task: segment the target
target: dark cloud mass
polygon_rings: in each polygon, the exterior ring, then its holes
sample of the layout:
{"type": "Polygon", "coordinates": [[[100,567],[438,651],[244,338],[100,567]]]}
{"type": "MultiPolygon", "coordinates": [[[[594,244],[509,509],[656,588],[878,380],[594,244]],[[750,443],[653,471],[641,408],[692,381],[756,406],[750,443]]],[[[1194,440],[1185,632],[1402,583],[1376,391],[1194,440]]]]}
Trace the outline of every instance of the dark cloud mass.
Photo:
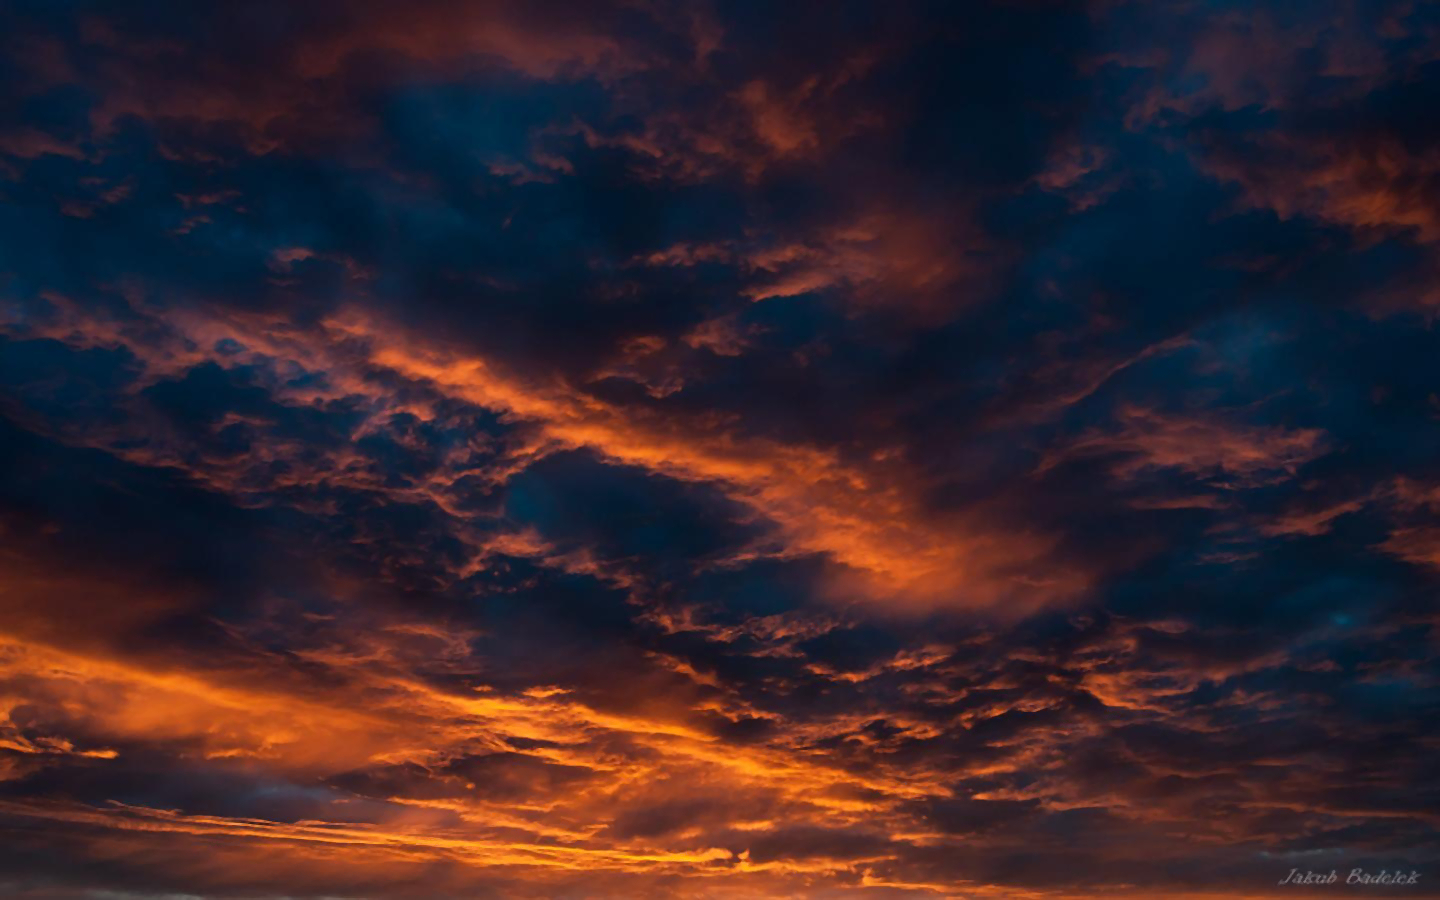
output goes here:
{"type": "Polygon", "coordinates": [[[1279,2],[670,3],[8,0],[0,20],[0,895],[36,900],[172,898],[979,898],[1440,896],[1440,117],[1440,6],[1426,0],[1279,2]],[[1279,886],[1290,871],[1419,871],[1414,887],[1279,886]]]}

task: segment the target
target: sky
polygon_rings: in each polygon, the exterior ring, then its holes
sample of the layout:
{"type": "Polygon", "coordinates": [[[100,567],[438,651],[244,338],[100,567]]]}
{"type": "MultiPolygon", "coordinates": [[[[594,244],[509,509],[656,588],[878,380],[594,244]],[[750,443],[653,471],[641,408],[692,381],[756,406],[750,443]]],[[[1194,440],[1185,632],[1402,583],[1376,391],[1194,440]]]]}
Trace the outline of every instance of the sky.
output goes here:
{"type": "Polygon", "coordinates": [[[1419,871],[1419,883],[1380,896],[1440,896],[1440,11],[1434,2],[667,2],[8,0],[0,3],[0,894],[22,900],[710,898],[858,900],[1374,896],[1358,886],[1282,887],[1290,871],[1419,871]]]}

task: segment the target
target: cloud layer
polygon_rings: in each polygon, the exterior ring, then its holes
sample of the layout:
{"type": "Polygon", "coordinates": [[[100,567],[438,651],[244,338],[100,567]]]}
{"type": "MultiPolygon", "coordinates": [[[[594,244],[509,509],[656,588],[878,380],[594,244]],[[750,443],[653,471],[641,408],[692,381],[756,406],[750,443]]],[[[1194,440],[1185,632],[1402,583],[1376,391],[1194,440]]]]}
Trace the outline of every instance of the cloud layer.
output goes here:
{"type": "Polygon", "coordinates": [[[1429,2],[809,4],[146,3],[9,3],[0,16],[0,891],[30,900],[131,897],[575,898],[1272,897],[1290,869],[1406,868],[1440,879],[1440,615],[1440,332],[1439,8],[1429,2]]]}

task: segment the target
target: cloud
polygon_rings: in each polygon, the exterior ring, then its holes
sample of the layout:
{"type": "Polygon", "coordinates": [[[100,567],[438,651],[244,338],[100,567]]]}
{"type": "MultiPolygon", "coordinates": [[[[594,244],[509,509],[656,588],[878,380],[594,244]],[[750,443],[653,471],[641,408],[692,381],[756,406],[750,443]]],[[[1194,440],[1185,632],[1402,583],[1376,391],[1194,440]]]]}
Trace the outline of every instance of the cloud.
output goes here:
{"type": "Polygon", "coordinates": [[[1119,428],[1113,432],[1084,435],[1063,451],[1066,455],[1091,455],[1113,459],[1112,470],[1117,478],[1130,480],[1152,471],[1172,470],[1225,487],[1241,488],[1295,476],[1298,468],[1325,453],[1326,445],[1324,433],[1317,429],[1288,429],[1277,426],[1249,425],[1209,412],[1198,415],[1172,414],[1128,405],[1116,412],[1119,428]]]}
{"type": "Polygon", "coordinates": [[[0,750],[0,893],[22,897],[737,898],[1269,896],[1290,868],[1434,868],[1437,495],[1434,160],[1435,20],[1427,4],[963,4],[936,6],[448,3],[185,6],[159,0],[129,6],[12,4],[0,18],[0,750]]]}

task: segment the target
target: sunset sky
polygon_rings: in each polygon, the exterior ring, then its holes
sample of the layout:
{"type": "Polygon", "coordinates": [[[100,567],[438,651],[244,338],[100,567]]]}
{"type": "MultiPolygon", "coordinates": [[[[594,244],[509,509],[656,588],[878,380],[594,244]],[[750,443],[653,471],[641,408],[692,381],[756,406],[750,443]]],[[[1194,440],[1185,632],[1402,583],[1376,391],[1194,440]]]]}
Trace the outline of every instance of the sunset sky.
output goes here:
{"type": "Polygon", "coordinates": [[[1440,4],[1412,2],[465,2],[445,0],[0,0],[0,896],[22,900],[510,900],[1440,897],[1440,4]],[[1289,872],[1419,871],[1413,887],[1279,886],[1289,872]]]}

